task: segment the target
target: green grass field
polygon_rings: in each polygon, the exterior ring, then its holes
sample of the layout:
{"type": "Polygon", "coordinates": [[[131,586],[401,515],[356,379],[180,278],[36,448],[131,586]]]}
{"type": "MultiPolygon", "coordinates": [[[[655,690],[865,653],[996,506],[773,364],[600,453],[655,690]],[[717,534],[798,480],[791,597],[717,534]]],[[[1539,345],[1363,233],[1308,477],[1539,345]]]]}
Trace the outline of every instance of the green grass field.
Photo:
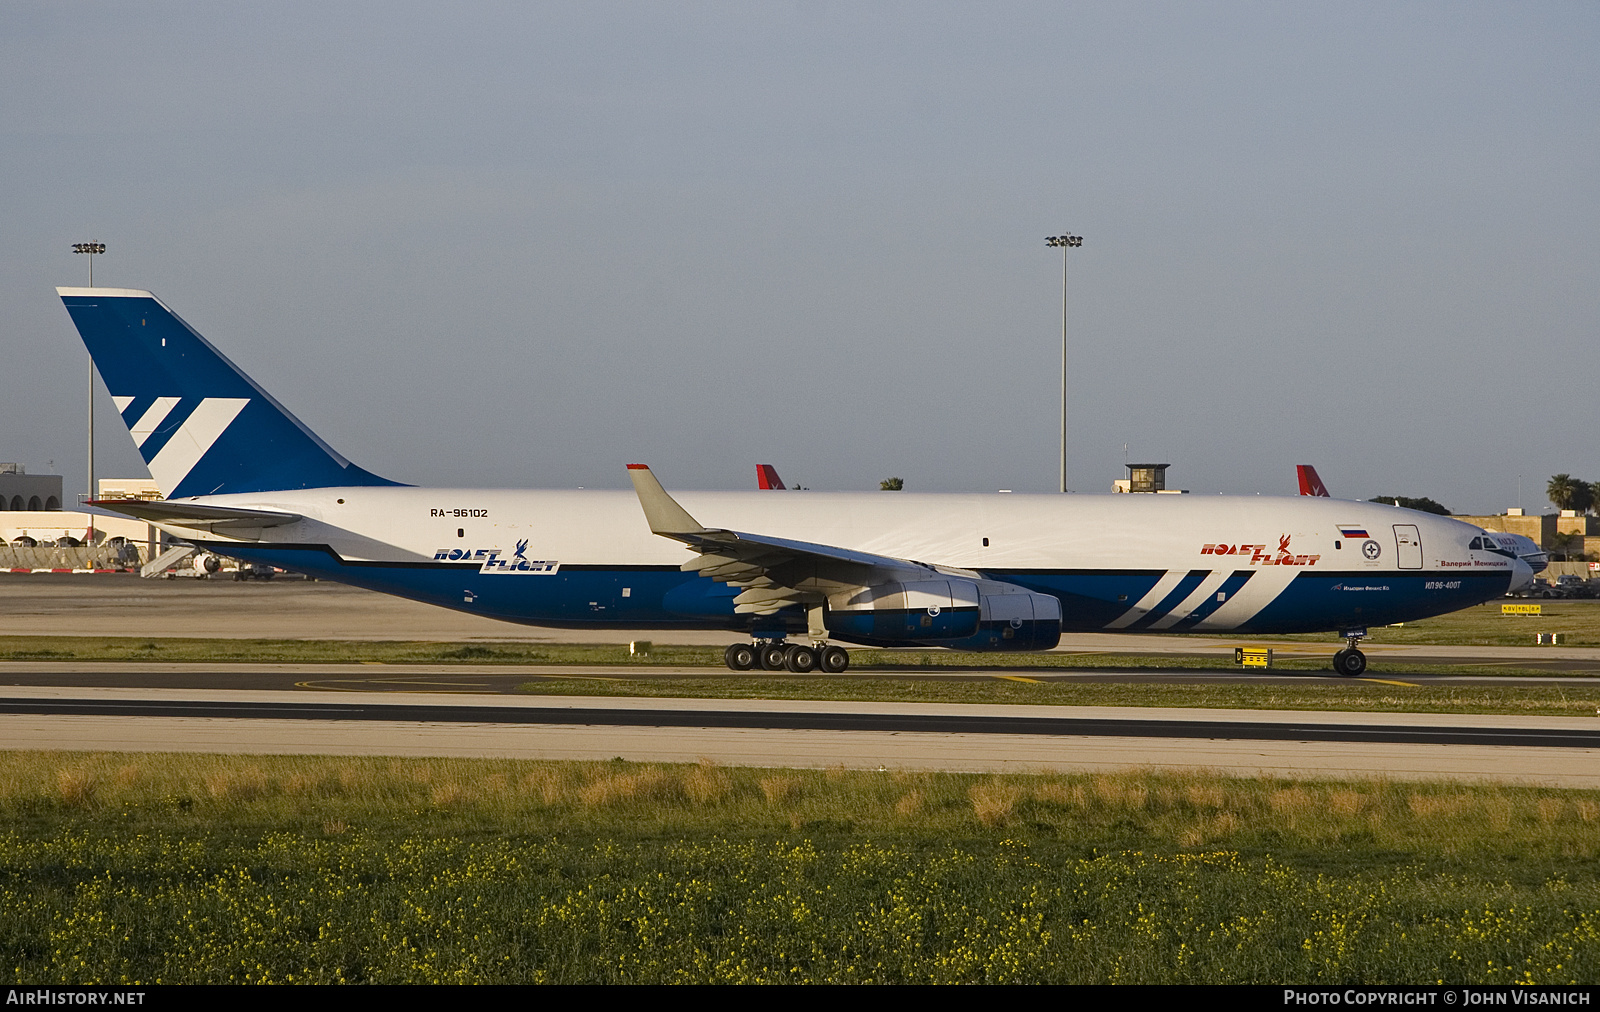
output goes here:
{"type": "Polygon", "coordinates": [[[1296,782],[1166,774],[995,776],[902,772],[793,771],[615,763],[0,753],[0,975],[15,983],[267,982],[1433,982],[1593,981],[1600,972],[1600,793],[1496,786],[1296,782]]]}
{"type": "MultiPolygon", "coordinates": [[[[1563,633],[1569,646],[1600,646],[1600,600],[1507,601],[1488,603],[1445,615],[1397,626],[1375,627],[1370,630],[1369,643],[1504,646],[1534,646],[1537,633],[1563,633]],[[1542,605],[1541,616],[1506,616],[1501,613],[1501,603],[1542,605]]],[[[1265,641],[1327,641],[1332,638],[1325,634],[1299,634],[1295,635],[1260,637],[1265,641]]]]}
{"type": "MultiPolygon", "coordinates": [[[[0,972],[10,983],[349,982],[1583,982],[1600,976],[1600,792],[1387,782],[1304,782],[1139,771],[1118,775],[1012,775],[740,769],[652,764],[0,752],[0,972]]],[[[648,658],[630,658],[624,646],[0,637],[0,659],[379,664],[610,665],[608,677],[529,677],[524,693],[1573,714],[1600,712],[1600,680],[1467,687],[1404,683],[1406,673],[1515,673],[1515,669],[1385,665],[1377,680],[1294,679],[1322,663],[1291,660],[1281,681],[1223,684],[1102,684],[1050,679],[1052,669],[1232,667],[1226,658],[1072,654],[997,656],[928,651],[853,651],[855,677],[651,674],[662,666],[721,666],[720,649],[657,647],[648,658]],[[962,675],[962,668],[1001,666],[1005,676],[962,675]]],[[[1375,642],[1523,643],[1534,628],[1600,644],[1594,602],[1556,602],[1548,619],[1505,619],[1486,608],[1376,633],[1375,642]]]]}

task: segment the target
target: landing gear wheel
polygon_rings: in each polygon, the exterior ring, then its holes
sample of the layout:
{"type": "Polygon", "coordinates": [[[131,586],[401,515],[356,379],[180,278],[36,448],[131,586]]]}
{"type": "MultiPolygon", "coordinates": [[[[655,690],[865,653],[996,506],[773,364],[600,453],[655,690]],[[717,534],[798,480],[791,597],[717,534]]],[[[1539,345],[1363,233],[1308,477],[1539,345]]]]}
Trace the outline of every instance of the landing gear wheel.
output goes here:
{"type": "Polygon", "coordinates": [[[831,645],[823,648],[820,653],[818,660],[820,669],[824,672],[830,674],[838,674],[844,672],[849,666],[849,655],[846,649],[831,645]]]}
{"type": "Polygon", "coordinates": [[[808,673],[816,669],[817,663],[817,651],[812,647],[801,644],[792,644],[786,648],[784,666],[788,671],[796,673],[808,673]]]}
{"type": "Polygon", "coordinates": [[[735,643],[726,648],[724,656],[727,667],[735,671],[748,671],[756,665],[758,659],[754,645],[745,643],[735,643]]]}
{"type": "Polygon", "coordinates": [[[785,669],[786,646],[780,642],[767,642],[760,644],[756,647],[760,666],[763,670],[776,671],[785,669]]]}
{"type": "Polygon", "coordinates": [[[1361,675],[1367,670],[1367,660],[1363,652],[1356,649],[1345,649],[1339,651],[1334,655],[1333,664],[1335,672],[1344,677],[1356,677],[1361,675]]]}

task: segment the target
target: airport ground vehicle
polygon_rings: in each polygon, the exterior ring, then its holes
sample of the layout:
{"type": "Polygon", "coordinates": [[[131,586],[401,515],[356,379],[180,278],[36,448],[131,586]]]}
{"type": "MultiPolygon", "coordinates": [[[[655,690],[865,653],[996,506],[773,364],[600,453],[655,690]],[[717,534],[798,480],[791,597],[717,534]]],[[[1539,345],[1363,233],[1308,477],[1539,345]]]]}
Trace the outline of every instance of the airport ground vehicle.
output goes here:
{"type": "Polygon", "coordinates": [[[1143,632],[1336,632],[1350,644],[1334,660],[1340,674],[1360,674],[1367,664],[1358,646],[1368,626],[1417,619],[1491,600],[1532,576],[1526,563],[1485,545],[1479,528],[1432,514],[1320,497],[842,493],[694,492],[671,497],[644,465],[628,465],[634,491],[421,489],[377,476],[341,457],[148,291],[65,287],[59,291],[165,500],[99,500],[95,505],[140,518],[212,552],[514,622],[590,628],[718,628],[745,632],[752,641],[729,646],[728,665],[843,670],[849,655],[834,642],[1005,651],[1050,649],[1064,630],[1143,632]]]}
{"type": "Polygon", "coordinates": [[[1595,597],[1595,592],[1590,582],[1576,576],[1564,575],[1556,578],[1554,582],[1543,579],[1536,579],[1509,592],[1507,596],[1522,598],[1545,599],[1585,599],[1595,597]]]}
{"type": "Polygon", "coordinates": [[[1592,582],[1576,575],[1566,574],[1557,577],[1554,585],[1562,597],[1574,599],[1586,599],[1595,597],[1595,592],[1592,582]]]}
{"type": "Polygon", "coordinates": [[[1568,574],[1564,574],[1557,577],[1554,583],[1556,587],[1570,594],[1574,591],[1585,588],[1588,581],[1580,577],[1568,574]]]}
{"type": "Polygon", "coordinates": [[[1536,579],[1531,582],[1508,592],[1507,596],[1522,598],[1550,599],[1562,596],[1555,586],[1548,581],[1541,579],[1536,579]]]}

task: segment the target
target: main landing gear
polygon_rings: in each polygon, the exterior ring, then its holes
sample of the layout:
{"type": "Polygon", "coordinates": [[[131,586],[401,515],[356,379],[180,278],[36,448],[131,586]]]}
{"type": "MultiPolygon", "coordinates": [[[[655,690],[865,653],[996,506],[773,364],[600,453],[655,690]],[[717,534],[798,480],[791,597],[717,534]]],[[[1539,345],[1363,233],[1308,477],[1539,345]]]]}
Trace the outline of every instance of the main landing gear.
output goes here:
{"type": "Polygon", "coordinates": [[[1362,675],[1367,669],[1367,659],[1359,649],[1359,643],[1367,633],[1365,629],[1344,631],[1344,634],[1349,644],[1348,648],[1338,651],[1333,658],[1333,666],[1336,673],[1344,677],[1356,677],[1362,675]]]}
{"type": "Polygon", "coordinates": [[[796,673],[807,673],[818,669],[829,674],[840,674],[849,667],[849,654],[845,649],[827,644],[786,644],[780,640],[759,640],[753,643],[735,643],[726,648],[724,656],[726,665],[733,671],[746,671],[756,668],[769,671],[785,670],[796,673]]]}

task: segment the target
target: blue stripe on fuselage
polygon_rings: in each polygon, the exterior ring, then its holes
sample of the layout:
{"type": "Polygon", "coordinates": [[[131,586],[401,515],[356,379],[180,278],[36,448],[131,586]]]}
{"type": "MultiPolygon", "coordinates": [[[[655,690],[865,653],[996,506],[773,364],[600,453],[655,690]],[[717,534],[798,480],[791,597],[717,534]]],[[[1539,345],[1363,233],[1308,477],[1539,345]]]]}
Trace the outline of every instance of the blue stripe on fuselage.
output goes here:
{"type": "Polygon", "coordinates": [[[1186,631],[1209,616],[1234,596],[1258,570],[1242,570],[1235,572],[1225,580],[1216,593],[1204,600],[1190,613],[1172,626],[1169,631],[1176,632],[1186,631]]]}
{"type": "MultiPolygon", "coordinates": [[[[734,614],[732,600],[738,589],[670,567],[564,567],[550,575],[487,575],[475,565],[348,562],[323,545],[271,546],[202,542],[200,546],[224,555],[514,623],[593,628],[714,628],[745,631],[758,621],[762,628],[804,629],[804,617],[798,608],[760,619],[734,614]]],[[[1228,631],[1240,633],[1325,632],[1360,625],[1376,626],[1439,615],[1493,599],[1506,591],[1509,573],[1468,574],[1417,572],[1302,574],[1251,619],[1228,631]]],[[[1157,584],[1162,571],[1032,571],[1012,573],[989,571],[985,576],[1058,597],[1063,603],[1063,632],[1100,632],[1157,584]]],[[[1150,615],[1159,616],[1182,601],[1210,571],[1192,570],[1150,615]]],[[[1232,600],[1254,570],[1236,571],[1220,588],[1232,600]]],[[[1221,606],[1213,596],[1175,629],[1180,632],[1221,606]]]]}
{"type": "Polygon", "coordinates": [[[746,628],[754,616],[734,616],[732,597],[738,590],[680,570],[676,566],[595,568],[563,566],[554,574],[483,574],[477,565],[347,562],[325,546],[262,546],[195,542],[205,548],[230,557],[509,622],[561,626],[625,627],[746,628]]]}
{"type": "Polygon", "coordinates": [[[1164,598],[1146,613],[1124,628],[1130,632],[1137,632],[1166,616],[1188,598],[1205,578],[1210,575],[1210,570],[1190,570],[1164,598]]]}
{"type": "Polygon", "coordinates": [[[1284,633],[1392,624],[1446,614],[1502,597],[1510,584],[1510,571],[1481,573],[1408,571],[1402,572],[1300,573],[1278,596],[1240,628],[1241,632],[1284,633]]]}

